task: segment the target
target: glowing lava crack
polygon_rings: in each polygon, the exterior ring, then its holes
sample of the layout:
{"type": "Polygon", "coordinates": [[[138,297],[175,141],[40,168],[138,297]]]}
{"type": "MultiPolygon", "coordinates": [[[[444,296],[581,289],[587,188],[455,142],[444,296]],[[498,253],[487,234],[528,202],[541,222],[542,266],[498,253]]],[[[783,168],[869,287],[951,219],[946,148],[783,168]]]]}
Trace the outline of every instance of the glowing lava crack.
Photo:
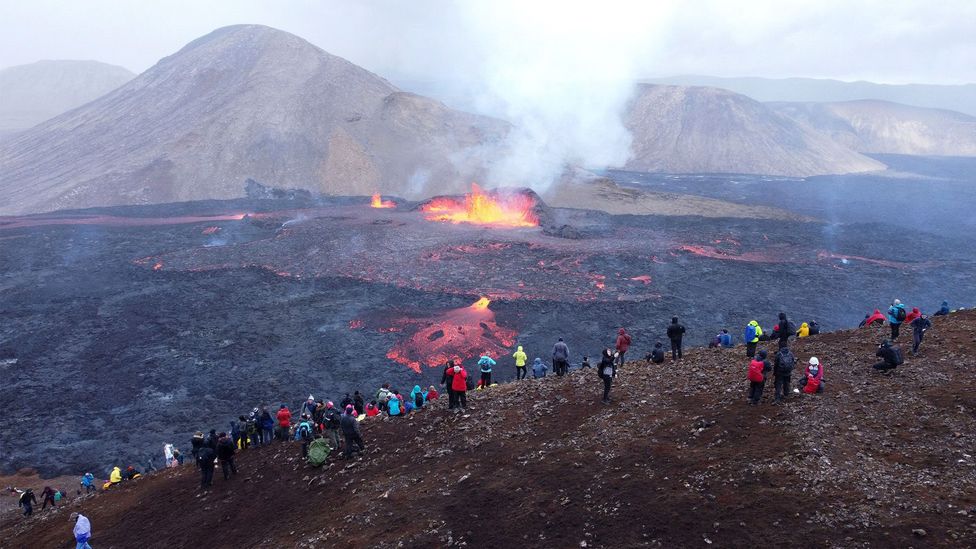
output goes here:
{"type": "Polygon", "coordinates": [[[404,365],[419,373],[422,366],[437,367],[454,358],[467,359],[476,357],[487,350],[494,357],[505,355],[515,342],[516,332],[498,325],[495,321],[495,313],[489,309],[490,299],[483,297],[470,306],[447,311],[433,318],[404,318],[394,321],[394,326],[379,331],[402,331],[413,335],[399,342],[386,354],[387,358],[404,365]]]}
{"type": "Polygon", "coordinates": [[[529,196],[521,194],[500,195],[496,193],[490,194],[484,192],[477,184],[472,184],[472,193],[465,195],[463,202],[454,198],[446,197],[435,198],[420,208],[428,220],[456,223],[465,223],[503,227],[539,227],[539,219],[533,210],[536,205],[535,200],[529,196]]]}

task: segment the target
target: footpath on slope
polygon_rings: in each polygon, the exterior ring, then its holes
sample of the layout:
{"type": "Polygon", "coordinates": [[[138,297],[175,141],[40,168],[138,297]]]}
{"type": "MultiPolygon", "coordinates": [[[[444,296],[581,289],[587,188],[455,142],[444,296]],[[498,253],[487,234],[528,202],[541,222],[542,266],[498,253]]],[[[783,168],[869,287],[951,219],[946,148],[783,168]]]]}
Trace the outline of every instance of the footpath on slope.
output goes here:
{"type": "MultiPolygon", "coordinates": [[[[611,405],[600,404],[602,386],[594,370],[578,370],[565,377],[515,382],[470,394],[468,411],[460,415],[444,409],[446,398],[411,416],[362,423],[368,454],[356,461],[332,460],[320,470],[303,464],[298,443],[279,443],[239,454],[239,475],[224,483],[218,474],[212,491],[200,493],[198,472],[192,465],[165,471],[27,520],[8,515],[0,525],[0,539],[9,547],[73,547],[67,515],[76,509],[92,519],[94,547],[146,547],[379,546],[570,547],[819,545],[836,546],[961,546],[976,544],[976,311],[935,318],[919,354],[888,376],[871,370],[875,349],[887,330],[869,328],[812,336],[790,345],[800,360],[793,382],[810,356],[818,356],[826,370],[824,395],[794,395],[782,406],[770,406],[773,389],[770,379],[760,407],[747,406],[744,349],[689,349],[682,361],[652,366],[636,360],[622,368],[613,388],[611,405]]],[[[907,352],[911,344],[903,333],[900,343],[907,352]]]]}

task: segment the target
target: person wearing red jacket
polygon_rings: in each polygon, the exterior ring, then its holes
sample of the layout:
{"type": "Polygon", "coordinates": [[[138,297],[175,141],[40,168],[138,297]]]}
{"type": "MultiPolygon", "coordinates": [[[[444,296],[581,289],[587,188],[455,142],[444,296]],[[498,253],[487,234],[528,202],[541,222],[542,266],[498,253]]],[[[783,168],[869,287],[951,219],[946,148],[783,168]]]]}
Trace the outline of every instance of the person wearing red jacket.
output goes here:
{"type": "Polygon", "coordinates": [[[915,319],[921,316],[920,308],[914,307],[911,312],[907,314],[903,324],[907,325],[911,325],[911,322],[915,319]]]}
{"type": "Polygon", "coordinates": [[[281,404],[279,411],[276,416],[278,421],[278,434],[281,441],[288,441],[289,435],[291,415],[290,411],[285,404],[281,404]]]}
{"type": "Polygon", "coordinates": [[[431,385],[428,390],[426,397],[426,401],[432,401],[437,399],[439,395],[438,391],[436,390],[435,386],[431,385]]]}
{"type": "Polygon", "coordinates": [[[624,328],[619,328],[615,347],[617,352],[616,363],[621,366],[624,364],[624,356],[631,345],[632,341],[631,337],[624,328]]]}
{"type": "Polygon", "coordinates": [[[466,370],[461,365],[455,365],[451,374],[451,390],[455,393],[457,401],[457,406],[462,409],[466,408],[467,374],[466,370]]]}
{"type": "Polygon", "coordinates": [[[750,383],[748,398],[751,405],[757,405],[761,399],[766,378],[766,373],[772,370],[772,366],[766,358],[768,357],[766,350],[760,350],[755,358],[751,360],[748,369],[748,379],[750,383]]]}
{"type": "Polygon", "coordinates": [[[799,383],[799,387],[807,394],[822,393],[824,389],[824,384],[823,380],[824,372],[824,368],[820,363],[817,357],[811,357],[803,378],[799,383]]]}
{"type": "Polygon", "coordinates": [[[875,309],[873,314],[865,319],[863,322],[863,326],[869,326],[877,322],[883,324],[885,320],[885,316],[881,313],[879,309],[875,309]]]}

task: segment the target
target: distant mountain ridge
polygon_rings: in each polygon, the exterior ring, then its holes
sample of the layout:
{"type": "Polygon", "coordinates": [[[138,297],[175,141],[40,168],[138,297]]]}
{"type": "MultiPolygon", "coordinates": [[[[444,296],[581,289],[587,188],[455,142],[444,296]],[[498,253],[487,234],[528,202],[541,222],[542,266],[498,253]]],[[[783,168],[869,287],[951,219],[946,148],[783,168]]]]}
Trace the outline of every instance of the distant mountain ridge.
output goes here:
{"type": "Polygon", "coordinates": [[[398,90],[385,80],[345,60],[331,55],[290,33],[258,25],[224,27],[194,41],[118,89],[90,103],[0,143],[0,213],[18,213],[100,205],[136,204],[243,196],[246,177],[279,187],[298,188],[329,194],[367,194],[378,191],[410,197],[458,191],[483,174],[488,151],[500,144],[510,126],[502,121],[452,110],[436,101],[398,90]]]}
{"type": "Polygon", "coordinates": [[[10,67],[0,70],[0,134],[8,134],[25,129],[89,102],[122,85],[134,78],[135,74],[125,68],[95,61],[81,60],[45,60],[29,64],[10,67]]]}

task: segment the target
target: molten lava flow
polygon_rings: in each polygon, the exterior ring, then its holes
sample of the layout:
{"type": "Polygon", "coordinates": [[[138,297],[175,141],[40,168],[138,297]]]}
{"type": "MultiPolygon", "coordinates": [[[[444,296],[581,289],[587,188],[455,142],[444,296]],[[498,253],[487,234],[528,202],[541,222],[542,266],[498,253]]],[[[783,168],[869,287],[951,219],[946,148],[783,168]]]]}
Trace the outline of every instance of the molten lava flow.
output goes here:
{"type": "Polygon", "coordinates": [[[450,359],[467,359],[479,356],[486,351],[495,356],[505,355],[515,342],[516,332],[497,325],[494,312],[489,309],[490,299],[483,297],[470,306],[448,311],[432,319],[403,318],[395,322],[414,334],[408,338],[400,341],[386,354],[388,358],[408,367],[419,373],[422,366],[440,367],[450,359]]]}
{"type": "Polygon", "coordinates": [[[392,201],[383,201],[379,193],[372,194],[370,206],[373,208],[378,208],[382,209],[387,208],[396,208],[396,203],[392,201]]]}
{"type": "Polygon", "coordinates": [[[472,192],[466,195],[463,202],[447,197],[435,198],[421,208],[427,215],[428,220],[496,226],[501,227],[535,227],[539,225],[539,220],[534,212],[535,202],[530,196],[519,194],[503,196],[486,194],[477,184],[472,184],[472,192]]]}

